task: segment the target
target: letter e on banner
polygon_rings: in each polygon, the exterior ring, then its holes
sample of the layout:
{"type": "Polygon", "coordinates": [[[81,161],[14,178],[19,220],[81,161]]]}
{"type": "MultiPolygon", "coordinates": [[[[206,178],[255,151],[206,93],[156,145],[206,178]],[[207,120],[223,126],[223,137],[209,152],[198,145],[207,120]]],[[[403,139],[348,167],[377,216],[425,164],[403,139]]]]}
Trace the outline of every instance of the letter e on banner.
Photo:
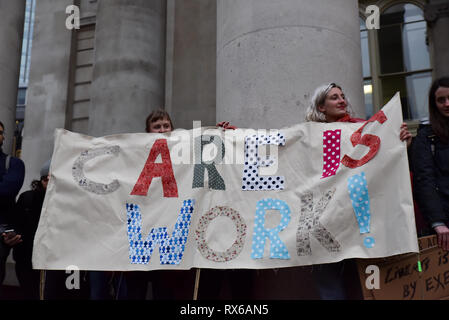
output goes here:
{"type": "Polygon", "coordinates": [[[259,176],[259,167],[269,167],[275,164],[277,160],[274,156],[269,156],[264,159],[260,158],[258,149],[260,145],[267,145],[271,144],[279,146],[285,146],[286,139],[283,134],[279,132],[277,135],[267,135],[263,134],[257,135],[253,135],[245,137],[245,162],[242,180],[242,191],[262,191],[283,190],[285,178],[282,176],[259,176]]]}

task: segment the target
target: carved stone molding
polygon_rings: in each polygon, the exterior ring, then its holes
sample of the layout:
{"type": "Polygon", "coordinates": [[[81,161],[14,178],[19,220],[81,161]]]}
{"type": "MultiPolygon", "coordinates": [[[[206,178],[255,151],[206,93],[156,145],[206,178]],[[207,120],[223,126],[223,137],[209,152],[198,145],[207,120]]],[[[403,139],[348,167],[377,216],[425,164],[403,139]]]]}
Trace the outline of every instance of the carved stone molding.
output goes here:
{"type": "Polygon", "coordinates": [[[435,23],[439,18],[444,17],[449,17],[449,1],[445,1],[443,2],[426,4],[425,8],[424,9],[424,14],[425,20],[429,23],[435,23]]]}

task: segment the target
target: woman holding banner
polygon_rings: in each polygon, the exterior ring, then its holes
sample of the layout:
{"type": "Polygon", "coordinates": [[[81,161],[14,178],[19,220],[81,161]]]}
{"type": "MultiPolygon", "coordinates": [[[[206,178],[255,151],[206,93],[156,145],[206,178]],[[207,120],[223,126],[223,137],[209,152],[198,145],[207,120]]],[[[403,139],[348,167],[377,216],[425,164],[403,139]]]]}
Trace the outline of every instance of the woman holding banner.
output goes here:
{"type": "MultiPolygon", "coordinates": [[[[306,121],[323,122],[331,123],[334,122],[349,122],[353,123],[364,122],[364,119],[356,118],[352,118],[353,112],[347,99],[340,86],[334,83],[319,86],[315,91],[311,103],[308,108],[306,114],[306,121]]],[[[349,265],[356,275],[356,271],[354,264],[352,259],[334,263],[317,265],[313,273],[316,285],[321,299],[326,300],[342,300],[347,299],[347,294],[344,282],[343,273],[345,265],[349,265]]],[[[412,136],[408,130],[407,126],[404,122],[400,128],[400,141],[407,141],[407,146],[411,145],[412,136]]],[[[354,278],[354,283],[359,281],[354,278]]]]}
{"type": "MultiPolygon", "coordinates": [[[[314,93],[310,104],[306,112],[305,121],[333,123],[334,122],[344,122],[357,123],[365,122],[366,120],[353,117],[353,112],[341,87],[334,83],[319,86],[314,93]]],[[[317,265],[313,273],[316,285],[321,299],[326,300],[342,300],[347,298],[346,290],[343,278],[344,267],[347,262],[344,260],[340,262],[327,264],[317,265]]],[[[411,145],[412,136],[407,127],[406,123],[403,123],[400,128],[400,141],[407,141],[407,147],[411,145]]],[[[230,128],[230,122],[222,122],[217,125],[226,128],[230,128]]],[[[354,271],[353,274],[357,275],[355,264],[351,263],[355,260],[347,260],[354,271]]],[[[354,279],[354,283],[359,283],[358,277],[354,279]]]]}
{"type": "MultiPolygon", "coordinates": [[[[135,300],[144,300],[147,296],[148,281],[152,283],[152,298],[155,300],[191,299],[194,290],[188,290],[194,286],[194,270],[156,270],[154,271],[138,271],[124,272],[120,274],[120,286],[126,286],[126,299],[135,300]]],[[[145,122],[147,133],[164,133],[174,131],[174,126],[169,114],[164,110],[160,109],[150,113],[145,122]]]]}
{"type": "Polygon", "coordinates": [[[428,101],[430,125],[425,125],[419,130],[413,146],[412,155],[414,170],[414,194],[420,209],[424,216],[436,233],[439,247],[445,250],[449,250],[449,229],[447,226],[449,222],[449,77],[444,77],[434,81],[429,91],[428,101]]]}

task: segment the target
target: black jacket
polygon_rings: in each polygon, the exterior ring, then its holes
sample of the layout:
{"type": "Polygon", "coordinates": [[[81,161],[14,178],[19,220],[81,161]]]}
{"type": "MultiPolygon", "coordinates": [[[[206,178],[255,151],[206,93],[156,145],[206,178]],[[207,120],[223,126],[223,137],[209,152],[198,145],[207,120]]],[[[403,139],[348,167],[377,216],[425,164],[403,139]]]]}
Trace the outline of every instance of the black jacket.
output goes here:
{"type": "Polygon", "coordinates": [[[412,157],[413,169],[414,194],[421,212],[430,224],[437,222],[449,223],[449,144],[443,144],[433,132],[431,126],[427,125],[419,129],[418,134],[413,143],[412,157]]]}
{"type": "Polygon", "coordinates": [[[14,210],[14,214],[13,225],[17,233],[22,236],[22,242],[14,247],[13,252],[13,256],[16,261],[20,260],[21,261],[31,262],[34,237],[38,226],[42,207],[45,195],[45,191],[33,190],[24,192],[20,195],[14,210]]]}
{"type": "Polygon", "coordinates": [[[18,194],[22,186],[24,180],[25,168],[23,163],[20,159],[13,157],[10,158],[9,167],[6,171],[6,161],[7,155],[3,153],[0,148],[0,225],[7,224],[11,222],[11,216],[17,194],[18,194]]]}

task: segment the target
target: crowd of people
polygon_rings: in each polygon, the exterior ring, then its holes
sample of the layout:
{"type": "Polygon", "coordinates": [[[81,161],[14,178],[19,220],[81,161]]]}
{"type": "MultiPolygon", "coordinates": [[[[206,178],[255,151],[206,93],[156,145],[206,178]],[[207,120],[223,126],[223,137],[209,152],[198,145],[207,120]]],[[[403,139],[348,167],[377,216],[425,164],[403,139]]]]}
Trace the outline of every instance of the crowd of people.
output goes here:
{"type": "MultiPolygon", "coordinates": [[[[0,152],[0,286],[4,280],[6,259],[12,249],[16,274],[24,299],[47,299],[70,298],[64,285],[67,274],[63,271],[47,271],[43,280],[39,271],[32,268],[32,256],[34,236],[37,228],[48,182],[50,162],[45,163],[40,172],[40,179],[32,182],[30,190],[23,193],[16,199],[24,181],[25,167],[23,161],[0,152]]],[[[413,138],[405,123],[401,125],[399,139],[407,145],[411,161],[410,165],[416,208],[425,219],[430,231],[437,235],[438,245],[445,250],[449,249],[449,77],[444,77],[434,81],[428,93],[429,109],[429,122],[421,125],[415,138],[413,138]]],[[[94,271],[83,272],[82,279],[89,284],[86,297],[92,299],[145,299],[149,281],[152,285],[154,299],[191,298],[189,297],[176,297],[174,283],[184,283],[193,287],[195,270],[183,271],[119,272],[94,271]]],[[[354,118],[350,105],[341,87],[333,82],[317,88],[306,113],[306,121],[325,122],[364,122],[364,119],[354,118]]],[[[340,262],[320,265],[314,269],[314,278],[318,293],[322,299],[346,299],[345,285],[341,276],[344,266],[354,261],[345,260],[340,262]]],[[[218,298],[217,290],[222,284],[216,280],[244,283],[244,287],[249,290],[251,285],[249,271],[233,270],[212,270],[203,274],[203,281],[209,282],[209,278],[216,282],[210,295],[202,298],[218,298]]],[[[161,109],[150,114],[146,120],[146,133],[164,133],[174,130],[173,123],[168,113],[161,109]]],[[[0,147],[3,143],[5,134],[5,126],[0,121],[0,147]]],[[[228,122],[221,122],[216,125],[226,129],[236,129],[228,122]]],[[[236,297],[251,298],[249,292],[236,292],[236,297]]]]}

